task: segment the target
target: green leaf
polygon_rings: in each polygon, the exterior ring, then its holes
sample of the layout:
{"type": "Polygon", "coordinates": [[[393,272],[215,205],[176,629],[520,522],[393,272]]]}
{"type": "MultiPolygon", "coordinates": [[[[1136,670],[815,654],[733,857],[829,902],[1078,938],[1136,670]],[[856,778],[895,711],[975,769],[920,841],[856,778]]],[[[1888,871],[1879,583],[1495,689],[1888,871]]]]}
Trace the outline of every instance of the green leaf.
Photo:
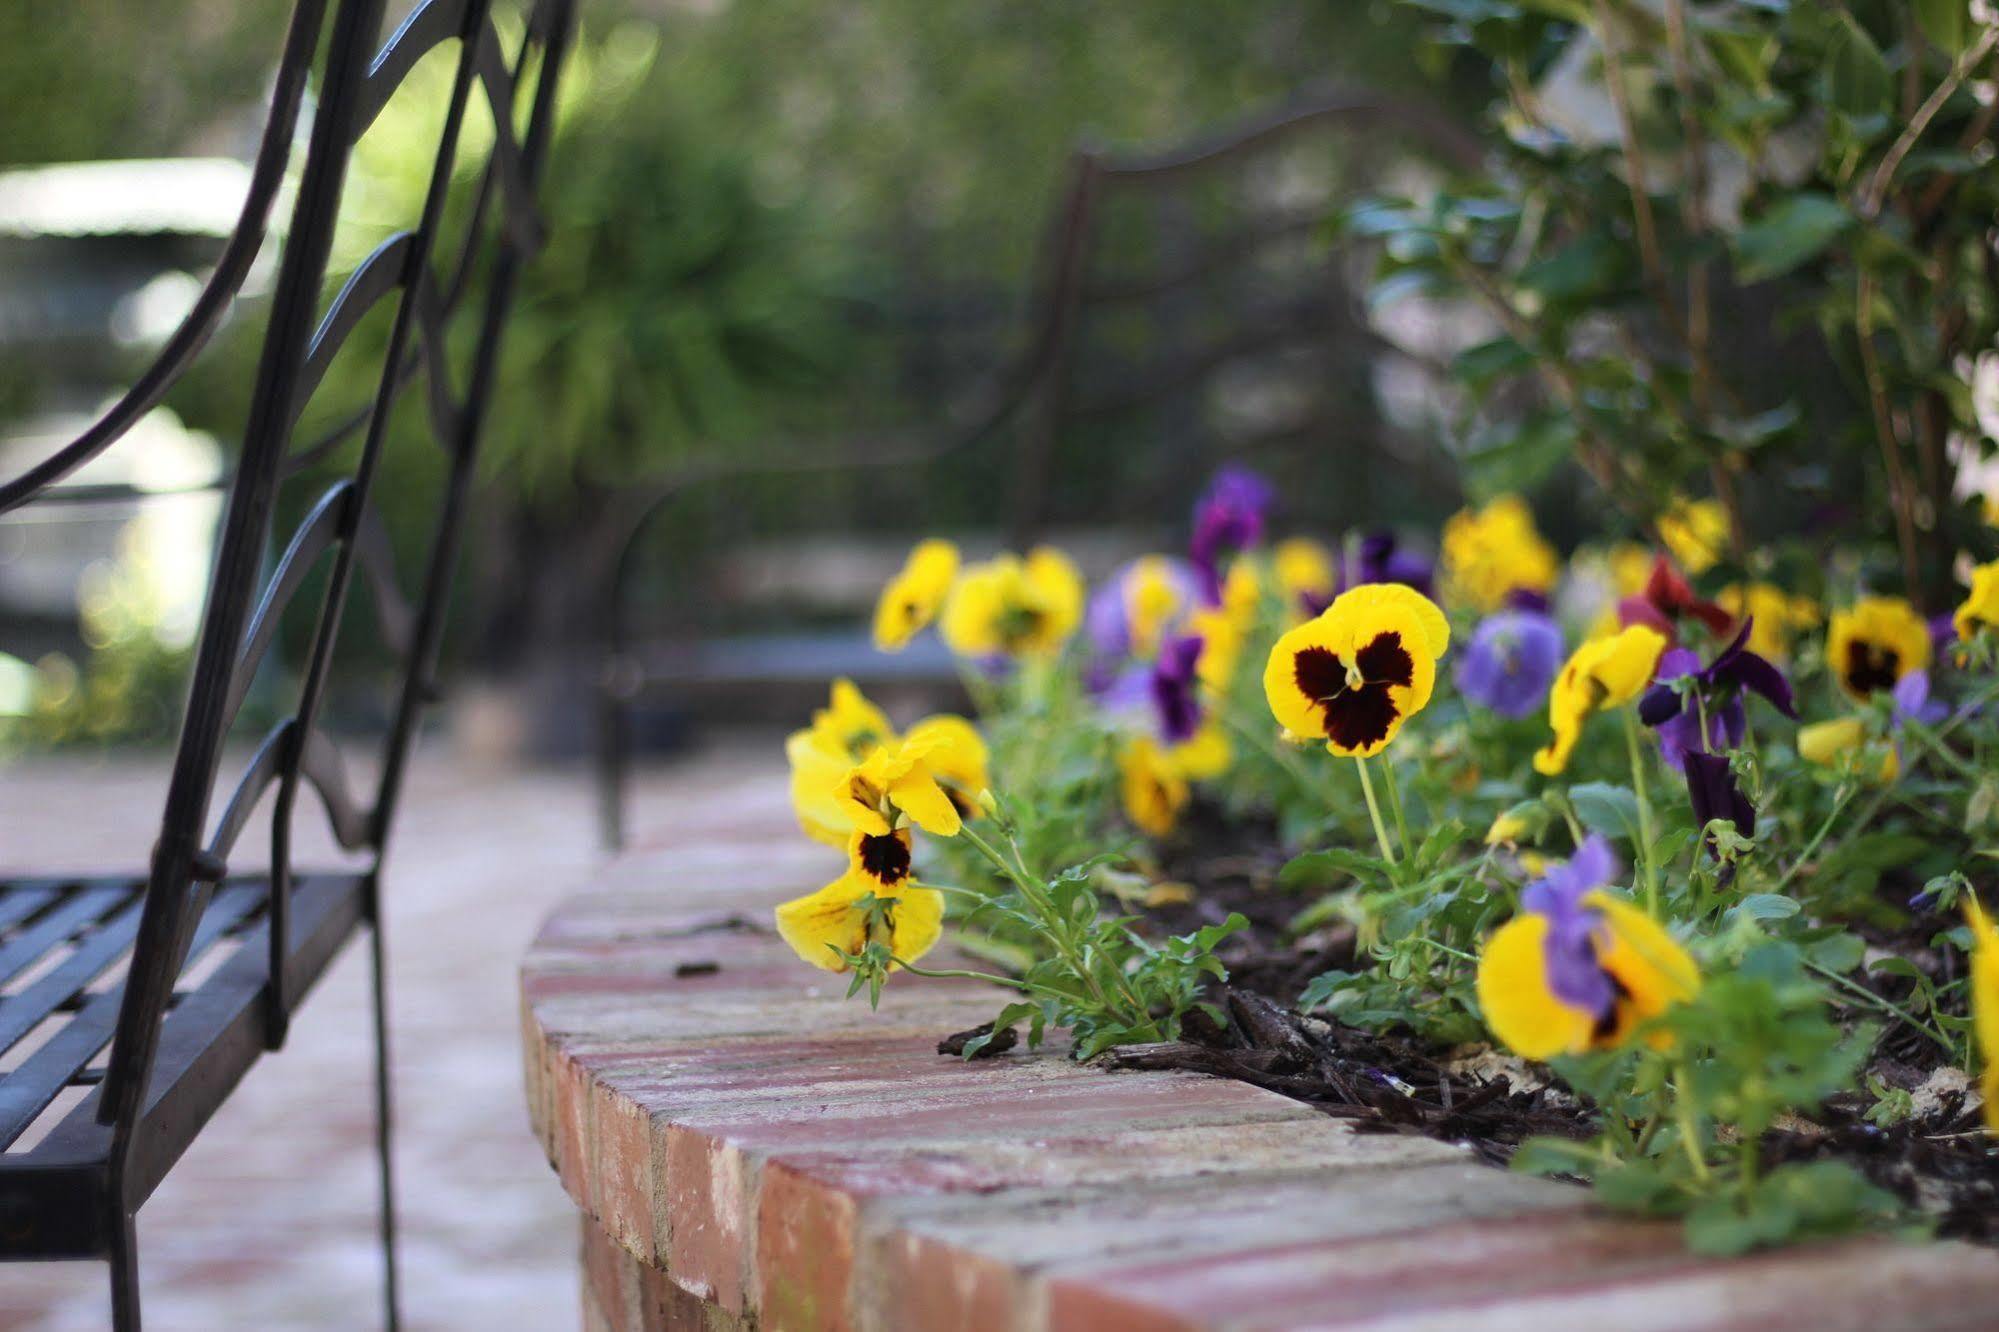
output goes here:
{"type": "Polygon", "coordinates": [[[1763,281],[1786,273],[1822,253],[1855,222],[1845,207],[1828,195],[1805,191],[1780,201],[1735,236],[1734,247],[1738,277],[1745,283],[1763,281]]]}
{"type": "Polygon", "coordinates": [[[1572,420],[1552,415],[1533,418],[1512,431],[1488,435],[1462,458],[1465,487],[1474,499],[1483,501],[1501,493],[1531,491],[1556,469],[1574,457],[1575,428],[1572,420]]]}
{"type": "Polygon", "coordinates": [[[1762,920],[1784,919],[1797,914],[1801,911],[1800,904],[1788,896],[1774,893],[1760,893],[1743,897],[1735,909],[1751,919],[1762,920]]]}
{"type": "Polygon", "coordinates": [[[1377,879],[1385,886],[1389,880],[1387,866],[1379,857],[1348,848],[1335,847],[1301,854],[1290,861],[1280,870],[1276,881],[1283,888],[1319,887],[1338,882],[1345,877],[1360,879],[1364,883],[1377,879]]]}
{"type": "Polygon", "coordinates": [[[1834,107],[1856,117],[1883,114],[1889,110],[1892,91],[1891,76],[1884,56],[1867,32],[1848,14],[1841,12],[1833,36],[1827,69],[1827,98],[1834,107]]]}
{"type": "Polygon", "coordinates": [[[1942,52],[1953,57],[1964,51],[1969,44],[1972,27],[1969,10],[1969,0],[1912,0],[1916,19],[1925,37],[1942,52]]]}
{"type": "Polygon", "coordinates": [[[1568,796],[1578,818],[1590,830],[1607,835],[1635,841],[1639,832],[1638,804],[1635,794],[1628,788],[1607,783],[1586,783],[1570,788],[1568,796]]]}

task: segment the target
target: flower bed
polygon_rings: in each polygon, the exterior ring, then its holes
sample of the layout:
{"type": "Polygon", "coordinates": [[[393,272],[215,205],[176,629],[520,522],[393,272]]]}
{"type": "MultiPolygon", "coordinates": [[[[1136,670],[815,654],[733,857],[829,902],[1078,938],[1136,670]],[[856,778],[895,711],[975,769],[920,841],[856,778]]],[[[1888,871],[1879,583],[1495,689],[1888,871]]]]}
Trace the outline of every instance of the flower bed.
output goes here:
{"type": "Polygon", "coordinates": [[[1352,1123],[1242,1082],[1175,1072],[1108,1073],[1071,1060],[1059,1043],[976,1062],[938,1056],[937,1031],[973,1022],[993,1001],[983,983],[960,980],[889,986],[877,1012],[846,1003],[761,922],[818,857],[785,842],[783,786],[767,778],[726,782],[671,812],[656,849],[627,856],[562,905],[544,926],[522,970],[528,1108],[551,1161],[582,1216],[586,1329],[959,1329],[963,1332],[1320,1327],[1349,1323],[1400,1330],[1460,1325],[1685,1329],[1769,1325],[1781,1317],[1819,1329],[1979,1327],[1999,1294],[1999,1254],[1956,1244],[1907,1245],[1865,1238],[1736,1260],[1687,1258],[1669,1225],[1601,1216],[1579,1190],[1481,1167],[1462,1149],[1417,1137],[1357,1132],[1352,1123]]]}
{"type": "Polygon", "coordinates": [[[1982,1132],[1971,1067],[1982,1064],[1986,1121],[1999,1126],[1999,942],[1966,876],[1985,790],[1997,564],[1974,571],[1970,593],[1937,635],[1905,600],[1875,594],[1830,607],[1823,638],[1806,627],[1818,609],[1765,586],[1698,587],[1680,567],[1714,571],[1713,514],[1689,505],[1658,555],[1628,547],[1559,561],[1516,496],[1456,515],[1441,533],[1440,609],[1427,566],[1383,537],[1343,557],[1300,536],[1266,546],[1272,494],[1252,474],[1221,476],[1197,511],[1188,559],[1139,558],[1089,595],[1066,558],[1049,548],[962,568],[948,544],[927,541],[883,594],[876,635],[893,650],[937,618],[983,714],[896,727],[848,683],[788,745],[795,809],[805,831],[845,852],[846,873],[774,913],[795,953],[878,1002],[894,975],[985,980],[1012,994],[953,1048],[972,1058],[1066,1029],[1078,1058],[1233,1075],[1334,1111],[1461,1141],[1519,1170],[1590,1181],[1612,1207],[1683,1218],[1691,1247],[1721,1253],[1875,1227],[1990,1239],[1999,1234],[1999,1156],[1982,1132]],[[961,943],[986,966],[926,967],[954,898],[961,943]]]}

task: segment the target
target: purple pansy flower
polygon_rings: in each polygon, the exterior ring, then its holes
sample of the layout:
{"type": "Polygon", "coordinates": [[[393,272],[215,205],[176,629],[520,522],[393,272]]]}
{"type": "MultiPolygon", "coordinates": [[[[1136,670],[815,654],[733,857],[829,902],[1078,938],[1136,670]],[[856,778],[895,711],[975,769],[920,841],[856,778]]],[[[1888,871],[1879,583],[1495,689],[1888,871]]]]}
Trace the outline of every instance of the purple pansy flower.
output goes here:
{"type": "Polygon", "coordinates": [[[1594,937],[1598,924],[1598,913],[1584,904],[1584,898],[1616,876],[1620,869],[1606,839],[1594,833],[1581,844],[1568,862],[1551,866],[1544,877],[1528,885],[1521,898],[1522,909],[1542,917],[1549,923],[1543,944],[1549,988],[1563,1003],[1601,1019],[1612,1012],[1616,996],[1612,981],[1597,962],[1594,937]]]}
{"type": "Polygon", "coordinates": [[[1753,836],[1756,816],[1754,807],[1735,780],[1728,757],[1689,749],[1683,756],[1682,765],[1697,826],[1703,828],[1716,819],[1727,819],[1744,837],[1753,836]]]}
{"type": "Polygon", "coordinates": [[[1656,683],[1639,701],[1639,719],[1657,730],[1665,760],[1679,767],[1688,753],[1716,754],[1740,745],[1747,722],[1742,697],[1744,690],[1761,695],[1787,717],[1797,717],[1791,684],[1780,668],[1746,647],[1754,619],[1745,617],[1734,639],[1704,668],[1696,654],[1685,648],[1672,648],[1662,655],[1655,677],[1656,683]],[[1688,693],[1698,694],[1699,704],[1689,706],[1688,693]]]}
{"type": "Polygon", "coordinates": [[[1526,717],[1541,705],[1564,657],[1561,632],[1550,616],[1529,610],[1504,610],[1483,619],[1456,667],[1455,678],[1459,690],[1470,700],[1507,718],[1526,717]]]}
{"type": "Polygon", "coordinates": [[[1184,636],[1171,639],[1164,645],[1150,672],[1148,684],[1160,736],[1170,746],[1191,740],[1200,728],[1203,712],[1198,697],[1197,666],[1204,642],[1200,636],[1184,636]]]}
{"type": "Polygon", "coordinates": [[[1276,490],[1265,478],[1246,468],[1232,465],[1221,468],[1196,506],[1189,554],[1209,603],[1219,604],[1222,586],[1221,571],[1226,558],[1261,541],[1276,500],[1276,490]]]}
{"type": "Polygon", "coordinates": [[[1390,583],[1407,585],[1428,596],[1432,592],[1433,571],[1432,562],[1420,555],[1400,548],[1398,538],[1392,530],[1378,529],[1362,534],[1356,548],[1343,562],[1343,585],[1348,588],[1365,584],[1390,583]]]}

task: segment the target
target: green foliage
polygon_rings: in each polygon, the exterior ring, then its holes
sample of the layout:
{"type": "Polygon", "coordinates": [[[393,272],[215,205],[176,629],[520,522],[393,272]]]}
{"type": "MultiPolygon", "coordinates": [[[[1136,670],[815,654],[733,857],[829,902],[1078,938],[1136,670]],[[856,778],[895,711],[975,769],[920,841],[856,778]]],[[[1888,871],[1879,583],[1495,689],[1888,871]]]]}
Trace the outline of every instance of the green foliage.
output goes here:
{"type": "Polygon", "coordinates": [[[1946,441],[1961,438],[1980,456],[1996,448],[1962,383],[1969,360],[1992,347],[1999,323],[1981,238],[1999,196],[1999,166],[1977,149],[1991,120],[1971,88],[1988,71],[1996,33],[1971,21],[1966,0],[1713,6],[1688,3],[1417,3],[1441,49],[1490,73],[1495,155],[1488,170],[1426,197],[1365,201],[1350,211],[1348,231],[1381,247],[1378,300],[1447,295],[1480,307],[1499,336],[1457,357],[1451,371],[1464,391],[1458,444],[1471,494],[1544,485],[1572,450],[1631,527],[1645,529],[1680,496],[1711,492],[1751,536],[1785,530],[1806,505],[1865,497],[1853,511],[1861,535],[1893,538],[1896,572],[1918,602],[1943,596],[1951,559],[1978,531],[1975,517],[1949,489],[1946,441]]]}

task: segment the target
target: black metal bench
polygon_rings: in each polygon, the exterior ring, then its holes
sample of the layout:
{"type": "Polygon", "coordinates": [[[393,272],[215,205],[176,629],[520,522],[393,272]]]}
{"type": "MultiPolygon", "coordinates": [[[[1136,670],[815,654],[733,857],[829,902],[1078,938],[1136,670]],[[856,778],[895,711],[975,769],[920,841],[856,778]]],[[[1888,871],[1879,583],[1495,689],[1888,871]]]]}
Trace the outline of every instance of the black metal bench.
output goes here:
{"type": "Polygon", "coordinates": [[[505,314],[519,267],[541,232],[532,195],[550,133],[556,78],[571,26],[571,0],[531,0],[510,50],[484,0],[423,0],[383,44],[383,0],[296,0],[242,216],[194,308],[138,382],[83,434],[0,488],[0,514],[27,504],[103,497],[60,481],[121,438],[187,369],[229,309],[263,242],[311,86],[312,123],[226,509],[157,843],[148,868],[122,877],[19,879],[0,884],[0,987],[27,975],[0,1004],[0,1259],[109,1261],[114,1326],[139,1328],[134,1215],[259,1056],[282,1045],[292,1010],[350,938],[370,929],[387,1322],[398,1323],[379,884],[411,739],[433,687],[450,576],[505,314]],[[352,147],[424,53],[455,40],[456,70],[421,215],[374,250],[324,304],[328,258],[352,147]],[[393,709],[371,798],[355,794],[321,718],[356,572],[375,595],[374,621],[394,658],[393,709]],[[422,377],[421,409],[449,460],[443,498],[422,559],[420,594],[405,601],[371,494],[398,398],[422,377]],[[311,587],[309,650],[282,720],[262,736],[240,775],[221,781],[225,745],[289,605],[311,587]],[[296,443],[299,415],[361,317],[387,301],[395,312],[375,393],[326,436],[296,443]],[[489,103],[496,132],[458,235],[442,235],[464,114],[474,96],[489,103]],[[293,868],[291,823],[302,787],[320,801],[336,842],[360,867],[322,874],[293,868]],[[272,565],[272,518],[355,440],[358,461],[314,501],[272,565]],[[271,791],[269,872],[233,874],[229,860],[271,791]],[[469,306],[477,323],[465,385],[452,385],[443,340],[454,312],[469,306]]]}
{"type": "MultiPolygon", "coordinates": [[[[937,466],[1001,439],[1007,448],[1007,493],[994,495],[991,528],[1023,550],[1049,523],[1057,445],[1067,432],[1099,432],[1112,419],[1154,439],[1152,477],[1134,492],[1127,514],[1089,514],[1095,523],[1162,513],[1164,498],[1204,479],[1221,451],[1197,429],[1199,393],[1224,371],[1308,359],[1325,382],[1364,388],[1366,360],[1385,348],[1354,310],[1358,303],[1338,250],[1315,239],[1343,199],[1338,189],[1303,206],[1248,198],[1241,174],[1326,132],[1343,132],[1341,152],[1386,157],[1410,149],[1460,169],[1478,161],[1476,139],[1432,103],[1365,88],[1315,88],[1213,131],[1154,151],[1123,153],[1078,147],[1045,224],[1018,353],[966,391],[946,427],[744,451],[659,477],[645,503],[630,502],[644,487],[627,488],[624,524],[606,544],[617,552],[598,611],[594,738],[600,838],[611,849],[623,845],[635,710],[647,697],[734,689],[745,671],[760,673],[762,685],[822,683],[843,673],[863,684],[956,686],[953,664],[933,642],[898,658],[875,652],[862,631],[725,637],[700,622],[638,629],[639,574],[650,537],[690,515],[696,501],[728,506],[731,484],[776,475],[937,466]],[[1150,210],[1151,244],[1135,245],[1106,220],[1118,204],[1150,210]],[[1203,189],[1228,197],[1220,227],[1202,219],[1203,189]]],[[[1338,402],[1321,393],[1304,416],[1280,422],[1234,447],[1237,452],[1320,437],[1343,426],[1338,402]]],[[[1343,483],[1357,488],[1370,450],[1347,450],[1343,483]]],[[[684,559],[673,570],[682,585],[700,576],[684,559]]],[[[704,607],[724,598],[696,595],[689,602],[704,607]]]]}

